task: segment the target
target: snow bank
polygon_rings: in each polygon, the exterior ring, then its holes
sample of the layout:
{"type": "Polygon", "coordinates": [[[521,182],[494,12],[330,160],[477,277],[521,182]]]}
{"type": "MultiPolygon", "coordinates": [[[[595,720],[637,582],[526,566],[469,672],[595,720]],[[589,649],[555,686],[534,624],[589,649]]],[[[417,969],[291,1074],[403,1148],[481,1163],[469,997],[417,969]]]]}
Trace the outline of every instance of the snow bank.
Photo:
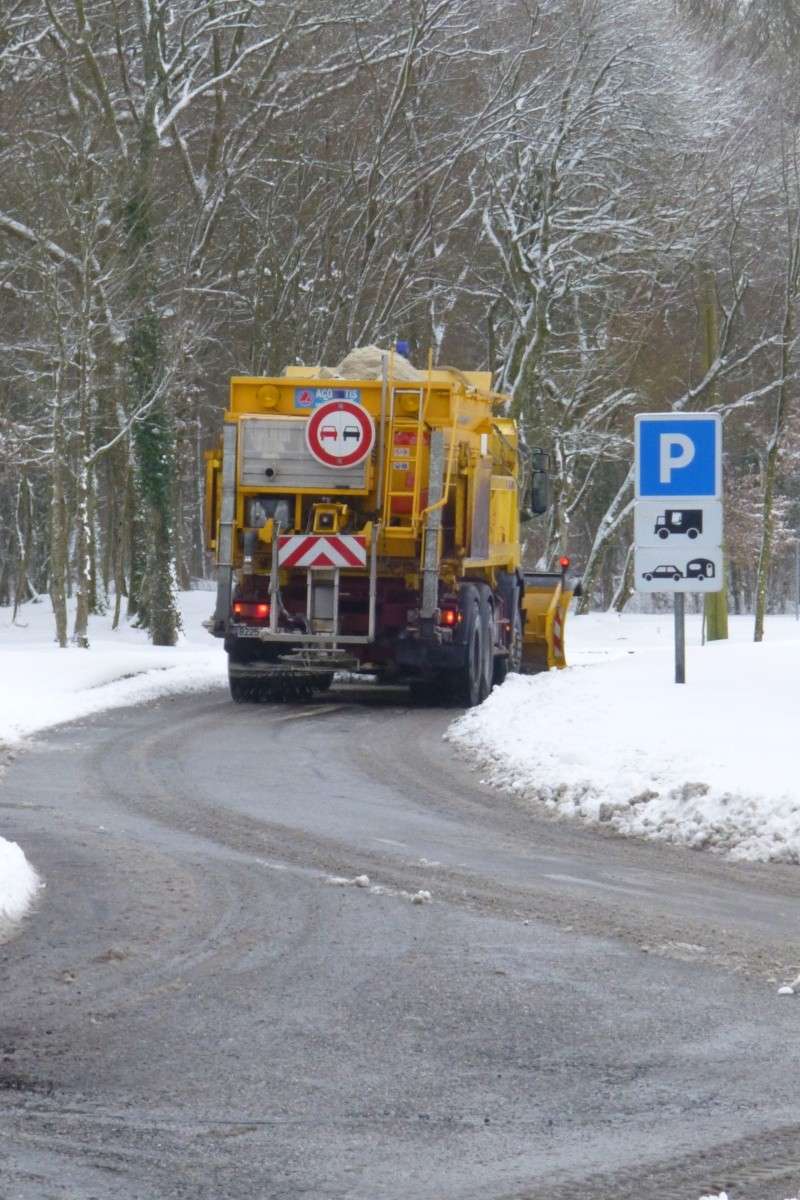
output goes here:
{"type": "Polygon", "coordinates": [[[0,837],[0,943],[6,938],[28,910],[40,886],[38,877],[18,845],[0,837]]]}
{"type": "MultiPolygon", "coordinates": [[[[221,643],[212,639],[201,624],[213,608],[214,595],[203,590],[180,595],[184,634],[179,645],[173,648],[153,648],[145,632],[125,624],[112,632],[110,616],[90,618],[90,649],[61,649],[55,644],[52,611],[48,600],[24,605],[13,622],[11,609],[0,609],[0,750],[43,729],[106,709],[145,702],[169,694],[204,690],[226,682],[226,665],[221,643]]],[[[10,935],[29,907],[41,883],[19,846],[0,837],[0,942],[10,935]]]]}
{"type": "Polygon", "coordinates": [[[481,705],[455,722],[446,735],[485,768],[487,780],[565,815],[610,825],[621,833],[722,850],[737,858],[800,862],[800,786],[795,751],[797,695],[800,678],[800,626],[791,618],[771,618],[763,644],[752,644],[752,618],[733,618],[731,641],[700,646],[700,617],[689,619],[686,686],[673,684],[672,616],[599,616],[572,618],[566,631],[571,669],[532,677],[512,676],[481,705]]]}
{"type": "Polygon", "coordinates": [[[89,631],[90,649],[60,649],[53,640],[53,618],[49,600],[24,605],[13,624],[11,610],[0,607],[0,744],[10,745],[39,730],[110,708],[142,703],[164,695],[203,690],[226,683],[226,664],[221,642],[211,638],[200,623],[210,615],[215,596],[203,590],[180,594],[184,634],[178,647],[158,648],[151,646],[145,632],[125,624],[112,632],[110,616],[91,618],[89,631]]]}

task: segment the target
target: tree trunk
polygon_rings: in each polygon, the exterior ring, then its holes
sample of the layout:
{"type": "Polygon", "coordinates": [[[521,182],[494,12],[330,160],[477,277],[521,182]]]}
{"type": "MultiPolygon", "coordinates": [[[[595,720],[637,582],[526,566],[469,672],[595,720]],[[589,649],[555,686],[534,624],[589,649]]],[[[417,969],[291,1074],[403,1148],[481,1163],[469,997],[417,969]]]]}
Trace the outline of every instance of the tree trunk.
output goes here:
{"type": "Polygon", "coordinates": [[[103,586],[102,575],[98,568],[98,563],[102,542],[99,536],[100,532],[97,517],[97,473],[93,464],[88,473],[87,510],[87,527],[89,538],[88,551],[89,573],[89,612],[93,615],[103,614],[106,610],[107,591],[103,586]]]}
{"type": "Polygon", "coordinates": [[[89,492],[89,469],[83,453],[80,458],[77,482],[75,556],[76,600],[75,620],[72,641],[81,648],[89,648],[88,629],[91,583],[89,514],[88,502],[89,492]]]}
{"type": "Polygon", "coordinates": [[[91,532],[89,527],[90,455],[91,421],[90,402],[91,380],[91,361],[87,341],[89,336],[87,324],[83,331],[84,340],[79,365],[79,409],[74,558],[74,570],[76,585],[76,604],[75,619],[72,641],[80,648],[89,648],[88,620],[91,603],[91,569],[90,554],[91,532]]]}
{"type": "Polygon", "coordinates": [[[791,296],[787,296],[781,351],[781,382],[777,396],[773,433],[769,443],[764,476],[764,492],[762,522],[762,536],[756,578],[756,592],[754,641],[760,643],[764,637],[764,625],[767,606],[767,590],[771,560],[774,529],[774,495],[778,463],[787,421],[789,356],[793,324],[791,296]]]}
{"type": "MultiPolygon", "coordinates": [[[[166,403],[164,369],[157,297],[155,239],[152,208],[152,177],[157,147],[155,124],[158,46],[148,40],[145,49],[145,67],[151,92],[141,126],[138,153],[127,211],[127,247],[131,301],[135,314],[128,340],[130,376],[134,410],[143,413],[135,427],[134,439],[139,477],[139,490],[145,511],[144,527],[146,548],[147,578],[139,595],[131,591],[141,624],[146,624],[155,645],[175,645],[181,624],[176,600],[172,516],[172,503],[175,462],[175,438],[173,425],[166,403]]],[[[158,35],[153,21],[153,37],[158,35]]]]}
{"type": "Polygon", "coordinates": [[[112,629],[115,630],[119,627],[123,597],[127,596],[126,574],[127,562],[126,552],[130,521],[129,507],[131,500],[130,480],[132,475],[126,442],[116,449],[115,457],[119,462],[120,487],[117,496],[113,529],[113,541],[110,548],[113,574],[114,606],[112,629]]]}
{"type": "MultiPolygon", "coordinates": [[[[704,365],[706,373],[710,371],[719,354],[718,301],[714,276],[712,270],[706,270],[704,282],[704,312],[705,358],[704,365]]],[[[720,592],[705,594],[704,599],[704,612],[707,641],[724,640],[728,639],[728,614],[726,576],[723,570],[723,587],[720,592]]],[[[715,404],[719,398],[719,391],[717,385],[713,383],[706,398],[715,404]]]]}
{"type": "Polygon", "coordinates": [[[592,548],[584,570],[583,579],[584,583],[583,594],[578,605],[577,614],[585,614],[590,611],[592,591],[600,568],[602,555],[608,539],[614,534],[633,507],[633,499],[628,497],[633,485],[633,467],[631,467],[608,510],[599,525],[592,548]]]}
{"type": "Polygon", "coordinates": [[[174,464],[174,433],[163,398],[156,394],[162,383],[158,319],[152,309],[136,320],[132,337],[132,352],[137,403],[144,404],[152,397],[153,402],[145,418],[136,425],[135,437],[139,474],[139,490],[145,511],[146,578],[141,596],[137,599],[140,622],[147,625],[154,645],[175,645],[180,627],[180,620],[176,596],[172,507],[174,464]]]}
{"type": "Polygon", "coordinates": [[[635,592],[634,569],[634,546],[632,542],[628,548],[624,566],[619,586],[613,598],[611,608],[620,614],[635,592]]]}
{"type": "Polygon", "coordinates": [[[18,485],[15,518],[17,548],[16,563],[17,568],[14,592],[12,622],[15,622],[21,604],[34,597],[35,593],[29,581],[29,566],[31,555],[32,523],[33,519],[28,477],[23,474],[18,485]]]}

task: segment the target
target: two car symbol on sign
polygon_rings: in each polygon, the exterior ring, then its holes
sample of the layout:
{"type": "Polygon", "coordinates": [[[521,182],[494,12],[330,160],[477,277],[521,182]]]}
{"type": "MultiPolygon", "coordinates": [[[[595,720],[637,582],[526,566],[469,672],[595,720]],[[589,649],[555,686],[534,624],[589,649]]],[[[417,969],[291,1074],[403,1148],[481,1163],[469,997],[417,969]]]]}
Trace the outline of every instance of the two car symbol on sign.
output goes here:
{"type": "MultiPolygon", "coordinates": [[[[339,436],[338,430],[333,426],[323,426],[320,431],[320,440],[337,441],[339,436]]],[[[361,433],[357,426],[348,426],[343,429],[342,436],[343,441],[354,440],[357,442],[361,439],[361,433]]]]}
{"type": "Polygon", "coordinates": [[[643,578],[649,582],[655,579],[671,579],[678,583],[682,578],[691,579],[710,579],[715,577],[715,565],[713,561],[705,558],[699,558],[688,562],[684,573],[676,565],[659,565],[654,570],[643,573],[643,578]]]}

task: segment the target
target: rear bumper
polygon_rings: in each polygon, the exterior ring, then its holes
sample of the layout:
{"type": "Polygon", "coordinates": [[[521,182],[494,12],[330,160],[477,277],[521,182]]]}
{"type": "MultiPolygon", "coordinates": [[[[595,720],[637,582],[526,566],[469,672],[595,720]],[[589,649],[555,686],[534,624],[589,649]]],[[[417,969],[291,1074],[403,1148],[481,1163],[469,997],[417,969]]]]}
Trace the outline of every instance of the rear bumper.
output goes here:
{"type": "Polygon", "coordinates": [[[317,674],[321,671],[356,669],[363,663],[377,663],[392,673],[416,678],[462,668],[466,660],[466,646],[436,637],[402,636],[371,643],[368,638],[361,636],[347,636],[303,635],[293,632],[275,634],[267,630],[230,624],[226,638],[226,648],[231,656],[231,670],[236,676],[247,677],[294,674],[301,675],[317,674]],[[253,647],[253,658],[247,662],[233,661],[242,647],[253,647]]]}

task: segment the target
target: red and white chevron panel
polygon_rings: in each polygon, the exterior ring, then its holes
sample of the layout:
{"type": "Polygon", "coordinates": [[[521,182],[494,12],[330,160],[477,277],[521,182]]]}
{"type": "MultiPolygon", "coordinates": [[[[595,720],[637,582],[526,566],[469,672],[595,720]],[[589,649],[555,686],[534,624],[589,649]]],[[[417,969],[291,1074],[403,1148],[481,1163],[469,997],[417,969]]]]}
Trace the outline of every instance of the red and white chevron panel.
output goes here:
{"type": "Polygon", "coordinates": [[[565,666],[564,637],[563,618],[561,609],[559,607],[555,609],[553,624],[553,658],[556,666],[565,666]]]}
{"type": "Polygon", "coordinates": [[[367,558],[366,542],[364,538],[353,535],[328,535],[327,536],[300,534],[279,537],[278,558],[279,565],[283,567],[303,567],[354,568],[366,566],[367,558]]]}

